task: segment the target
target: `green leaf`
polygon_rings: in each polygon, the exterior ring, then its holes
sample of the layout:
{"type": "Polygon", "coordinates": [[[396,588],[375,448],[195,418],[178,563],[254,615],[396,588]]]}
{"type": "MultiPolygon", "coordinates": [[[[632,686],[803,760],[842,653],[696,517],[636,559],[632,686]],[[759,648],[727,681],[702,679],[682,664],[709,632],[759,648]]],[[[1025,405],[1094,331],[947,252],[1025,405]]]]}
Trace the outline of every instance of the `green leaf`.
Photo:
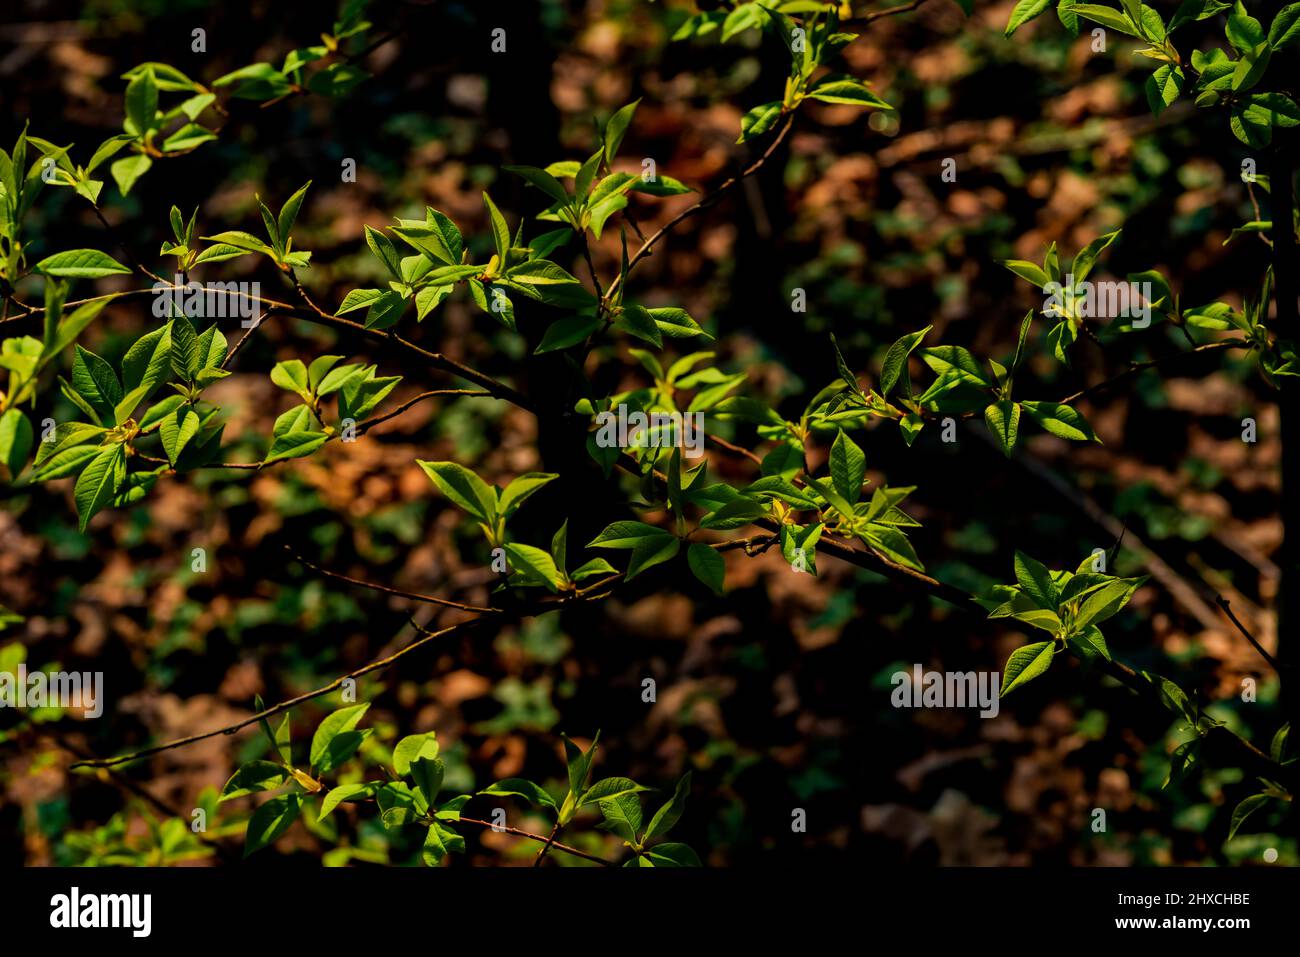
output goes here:
{"type": "Polygon", "coordinates": [[[1007,457],[1011,456],[1017,443],[1021,409],[1020,404],[1004,398],[985,407],[984,417],[986,424],[999,446],[1007,457]]]}
{"type": "Polygon", "coordinates": [[[513,515],[527,498],[560,476],[554,473],[528,472],[521,475],[511,481],[501,493],[498,508],[499,514],[507,518],[513,515]]]}
{"type": "Polygon", "coordinates": [[[911,395],[910,379],[907,375],[907,360],[911,353],[916,349],[933,326],[928,324],[924,329],[905,335],[891,345],[885,356],[880,381],[880,393],[886,398],[900,380],[904,383],[906,395],[911,395]]]}
{"type": "Polygon", "coordinates": [[[438,821],[434,821],[429,825],[422,851],[422,859],[427,866],[437,866],[450,852],[463,852],[465,847],[464,838],[451,829],[438,821]]]}
{"type": "Polygon", "coordinates": [[[895,527],[879,523],[872,523],[859,536],[873,549],[894,562],[919,571],[924,571],[923,566],[906,534],[895,527]]]}
{"type": "Polygon", "coordinates": [[[473,472],[454,462],[416,461],[441,492],[459,507],[482,522],[491,524],[497,515],[497,492],[473,472]]]}
{"type": "MultiPolygon", "coordinates": [[[[375,256],[396,279],[401,280],[402,276],[400,257],[391,240],[381,232],[366,224],[364,230],[367,245],[375,256]]],[[[355,295],[355,291],[345,298],[344,305],[350,308],[356,308],[355,304],[349,307],[348,301],[355,295]]]]}
{"type": "Polygon", "coordinates": [[[730,500],[702,518],[698,527],[719,530],[729,530],[742,527],[760,519],[767,517],[768,513],[761,503],[751,498],[741,496],[730,500]]]}
{"type": "Polygon", "coordinates": [[[1154,115],[1158,115],[1175,101],[1182,92],[1185,85],[1185,76],[1181,68],[1170,64],[1162,64],[1145,81],[1145,91],[1149,107],[1154,115]]]}
{"type": "Polygon", "coordinates": [[[1281,762],[1285,759],[1290,732],[1290,721],[1278,728],[1271,742],[1270,749],[1270,755],[1275,762],[1281,762]]]}
{"type": "Polygon", "coordinates": [[[1045,641],[1024,646],[1015,650],[1009,658],[1003,675],[1000,696],[1004,697],[1013,690],[1022,686],[1045,672],[1050,666],[1055,654],[1055,641],[1045,641]]]}
{"type": "Polygon", "coordinates": [[[666,867],[702,867],[702,863],[696,852],[684,843],[666,842],[650,849],[645,852],[645,857],[654,862],[655,866],[666,867]]]}
{"type": "Polygon", "coordinates": [[[400,319],[408,301],[403,295],[394,290],[390,290],[380,294],[367,310],[363,324],[368,329],[386,329],[395,324],[400,319]]]}
{"type": "Polygon", "coordinates": [[[1012,12],[1004,33],[1007,38],[1011,37],[1021,26],[1042,14],[1051,4],[1051,0],[1019,0],[1012,12]]]}
{"type": "Polygon", "coordinates": [[[526,779],[518,778],[509,778],[494,783],[482,791],[476,792],[480,795],[513,796],[521,797],[539,807],[548,808],[557,815],[559,809],[553,797],[539,785],[526,779]]]}
{"type": "Polygon", "coordinates": [[[318,767],[326,755],[331,741],[338,735],[344,732],[353,730],[369,708],[369,703],[363,703],[342,708],[333,712],[322,720],[314,732],[310,750],[310,767],[314,769],[318,767]]]}
{"type": "Polygon", "coordinates": [[[364,308],[368,309],[386,294],[386,290],[374,289],[357,289],[349,292],[339,306],[336,314],[341,315],[364,308]]]}
{"type": "Polygon", "coordinates": [[[123,196],[127,195],[141,176],[145,174],[151,167],[153,162],[151,158],[144,154],[138,154],[114,161],[109,168],[113,178],[123,196]]]}
{"type": "Polygon", "coordinates": [[[158,109],[158,88],[152,67],[139,72],[128,84],[125,95],[125,107],[128,131],[140,136],[155,128],[155,119],[158,109]]]}
{"type": "Polygon", "coordinates": [[[325,444],[329,437],[326,433],[312,430],[302,430],[289,432],[276,436],[263,463],[268,464],[278,461],[310,455],[325,444]]]}
{"type": "Polygon", "coordinates": [[[569,348],[585,341],[601,324],[599,317],[593,315],[571,317],[558,320],[550,325],[534,353],[539,354],[569,348]]]}
{"type": "Polygon", "coordinates": [[[681,543],[679,539],[670,536],[654,539],[646,539],[633,548],[629,561],[625,579],[630,581],[645,570],[668,561],[678,553],[681,543]]]}
{"type": "Polygon", "coordinates": [[[338,412],[341,420],[352,419],[357,422],[365,420],[401,380],[401,376],[383,377],[374,377],[374,366],[370,366],[362,373],[348,377],[341,383],[338,404],[338,412]]]}
{"type": "Polygon", "coordinates": [[[707,339],[712,339],[685,310],[674,307],[657,307],[646,310],[662,334],[670,338],[690,338],[701,336],[707,339]]]}
{"type": "Polygon", "coordinates": [[[600,735],[598,731],[589,749],[585,752],[565,734],[561,734],[565,749],[569,786],[569,791],[560,814],[561,823],[567,823],[577,809],[576,800],[584,791],[598,744],[600,735]]]}
{"type": "Polygon", "coordinates": [[[278,232],[283,242],[287,243],[306,193],[311,185],[310,179],[290,197],[281,208],[277,221],[278,232]]]}
{"type": "Polygon", "coordinates": [[[103,252],[92,249],[74,249],[49,256],[36,264],[35,271],[50,276],[61,278],[99,278],[120,274],[129,274],[131,270],[103,252]]]}
{"type": "Polygon", "coordinates": [[[773,101],[753,108],[742,117],[741,124],[741,134],[737,142],[742,143],[760,136],[770,131],[775,125],[782,115],[782,105],[780,101],[773,101]]]}
{"type": "Polygon", "coordinates": [[[393,752],[394,771],[400,778],[409,775],[413,761],[422,758],[432,759],[438,756],[439,748],[434,731],[406,736],[399,741],[393,752]]]}
{"type": "Polygon", "coordinates": [[[1261,42],[1254,50],[1244,51],[1235,68],[1230,83],[1230,88],[1235,91],[1244,92],[1254,87],[1263,76],[1271,60],[1272,50],[1266,42],[1261,42]]]}
{"type": "Polygon", "coordinates": [[[603,558],[596,558],[588,561],[572,572],[570,576],[573,581],[580,581],[590,577],[615,573],[617,570],[603,558]]]}
{"type": "Polygon", "coordinates": [[[865,476],[866,464],[864,452],[848,436],[845,432],[841,431],[837,435],[832,446],[829,465],[833,482],[837,491],[850,504],[854,504],[859,500],[865,476]]]}
{"type": "MultiPolygon", "coordinates": [[[[266,717],[259,717],[258,723],[272,749],[272,755],[278,755],[286,765],[289,761],[289,752],[287,747],[281,751],[276,735],[272,730],[266,717]]],[[[266,709],[260,694],[254,696],[254,709],[259,714],[266,709]]]]}
{"type": "Polygon", "coordinates": [[[98,448],[87,445],[66,448],[53,455],[34,471],[31,477],[32,482],[42,482],[70,476],[81,472],[86,464],[99,452],[98,448]]]}
{"type": "Polygon", "coordinates": [[[958,346],[937,346],[937,347],[922,349],[920,354],[924,362],[938,375],[950,375],[957,381],[981,387],[988,388],[991,384],[979,363],[966,348],[958,346]]]}
{"type": "Polygon", "coordinates": [[[1031,600],[1019,593],[1015,598],[993,609],[989,614],[989,618],[1009,617],[1045,631],[1055,636],[1061,632],[1062,624],[1056,612],[1031,606],[1031,600]]]}
{"type": "Polygon", "coordinates": [[[1005,260],[1000,263],[1018,276],[1028,281],[1036,287],[1041,289],[1050,283],[1051,279],[1045,271],[1038,265],[1032,262],[1020,260],[1005,260]]]}
{"type": "MultiPolygon", "coordinates": [[[[198,338],[189,318],[181,314],[170,323],[171,357],[172,371],[181,379],[191,381],[201,368],[201,352],[198,338]]],[[[276,376],[274,371],[271,377],[274,382],[276,376]]]]}
{"type": "Polygon", "coordinates": [[[165,451],[171,463],[174,467],[181,453],[198,432],[200,425],[200,416],[191,408],[185,407],[164,418],[159,427],[160,436],[165,451]]]}
{"type": "Polygon", "coordinates": [[[1021,404],[1025,411],[1043,428],[1050,433],[1069,440],[1100,442],[1083,415],[1070,406],[1046,401],[1027,401],[1021,404]]]}
{"type": "Polygon", "coordinates": [[[99,314],[111,300],[106,298],[91,301],[82,305],[70,315],[63,317],[59,324],[52,343],[46,351],[46,355],[53,356],[61,352],[77,338],[80,334],[99,314]]]}
{"type": "Polygon", "coordinates": [[[410,771],[411,777],[427,804],[431,806],[435,803],[445,775],[445,764],[440,758],[431,758],[419,757],[411,762],[410,771]]]}
{"type": "Polygon", "coordinates": [[[704,543],[696,542],[690,544],[687,551],[688,564],[693,574],[716,594],[720,597],[724,594],[725,562],[721,554],[715,549],[704,543]]]}
{"type": "Polygon", "coordinates": [[[1041,608],[1056,611],[1060,601],[1058,592],[1050,571],[1041,563],[1017,549],[1014,556],[1015,577],[1023,592],[1041,608]]]}
{"type": "Polygon", "coordinates": [[[664,529],[636,521],[619,521],[609,525],[586,547],[623,548],[635,548],[644,540],[658,538],[673,538],[672,534],[664,529]]]}
{"type": "MultiPolygon", "coordinates": [[[[289,764],[291,757],[291,734],[292,730],[290,713],[285,712],[273,737],[274,751],[280,755],[285,764],[289,764]]],[[[265,726],[269,730],[269,723],[265,726]]]]}
{"type": "Polygon", "coordinates": [[[1230,125],[1235,135],[1242,141],[1253,147],[1262,148],[1271,144],[1273,129],[1295,127],[1300,121],[1300,107],[1288,97],[1279,93],[1249,94],[1243,106],[1233,106],[1231,114],[1230,125]]]}
{"type": "Polygon", "coordinates": [[[636,794],[625,794],[616,798],[600,801],[599,806],[604,820],[597,826],[601,829],[616,834],[632,845],[638,845],[638,838],[643,822],[641,800],[636,794]]]}
{"type": "Polygon", "coordinates": [[[1140,38],[1140,34],[1136,26],[1120,11],[1102,5],[1092,4],[1074,3],[1071,9],[1076,16],[1081,16],[1098,23],[1107,28],[1116,30],[1127,35],[1140,38]]]}
{"type": "Polygon", "coordinates": [[[322,383],[330,372],[343,357],[338,355],[323,355],[314,359],[307,368],[307,381],[308,391],[313,394],[320,394],[319,389],[322,383]]]}
{"type": "Polygon", "coordinates": [[[1098,237],[1084,247],[1075,257],[1070,271],[1075,283],[1081,283],[1091,272],[1101,252],[1111,245],[1123,231],[1118,229],[1098,237]]]}
{"type": "Polygon", "coordinates": [[[1266,804],[1270,797],[1266,792],[1249,796],[1237,804],[1232,814],[1230,828],[1228,833],[1227,840],[1231,840],[1248,817],[1266,804]]]}
{"type": "Polygon", "coordinates": [[[618,152],[627,129],[640,102],[640,98],[624,106],[614,113],[606,124],[604,135],[604,153],[606,165],[611,166],[618,152]]]}
{"type": "Polygon", "coordinates": [[[1117,614],[1129,601],[1136,590],[1146,581],[1145,577],[1136,579],[1118,579],[1092,592],[1082,604],[1075,619],[1075,627],[1081,629],[1089,625],[1095,625],[1117,614]]]}
{"type": "Polygon", "coordinates": [[[290,794],[275,797],[258,807],[251,817],[246,832],[244,854],[245,858],[272,843],[286,832],[299,815],[301,807],[300,795],[290,794]]]}
{"type": "Polygon", "coordinates": [[[341,802],[355,800],[363,800],[374,795],[377,789],[377,782],[363,784],[359,783],[341,785],[332,789],[325,795],[317,817],[317,821],[322,821],[332,813],[341,802]]]}
{"type": "Polygon", "coordinates": [[[1227,18],[1226,34],[1232,45],[1241,53],[1253,49],[1265,40],[1265,33],[1259,21],[1248,13],[1241,1],[1237,0],[1227,18]]]}
{"type": "Polygon", "coordinates": [[[618,316],[615,322],[616,327],[654,345],[658,348],[663,347],[662,334],[654,318],[646,308],[634,304],[628,304],[618,316]]]}
{"type": "Polygon", "coordinates": [[[516,543],[506,543],[504,548],[511,567],[524,581],[541,584],[555,593],[564,583],[563,577],[551,555],[542,549],[532,546],[516,543]]]}
{"type": "Polygon", "coordinates": [[[90,519],[110,503],[126,479],[125,446],[118,444],[99,451],[82,472],[75,485],[74,497],[79,518],[79,530],[84,533],[90,519]]]}
{"type": "MultiPolygon", "coordinates": [[[[1057,7],[1058,18],[1072,36],[1077,36],[1079,31],[1078,18],[1074,10],[1076,0],[1059,0],[1057,7]]],[[[973,0],[966,0],[967,6],[973,6],[973,0]]],[[[971,11],[967,10],[968,17],[971,11]]]]}
{"type": "Polygon", "coordinates": [[[282,766],[271,761],[255,760],[241,765],[225,785],[217,803],[258,792],[273,790],[282,785],[289,776],[289,771],[282,766]]]}
{"type": "Polygon", "coordinates": [[[122,383],[126,393],[142,388],[148,394],[167,377],[171,367],[171,337],[169,324],[144,335],[129,348],[122,361],[122,383]]]}
{"type": "Polygon", "coordinates": [[[504,217],[485,191],[482,196],[489,215],[491,230],[496,251],[501,267],[505,267],[512,246],[509,229],[504,217]]]}
{"type": "Polygon", "coordinates": [[[1276,50],[1288,45],[1300,37],[1300,3],[1293,3],[1282,8],[1276,15],[1273,20],[1268,33],[1267,40],[1272,49],[1276,50]]]}
{"type": "Polygon", "coordinates": [[[577,803],[579,807],[604,800],[611,800],[627,795],[650,790],[626,777],[612,777],[603,779],[595,783],[583,792],[577,803]]]}
{"type": "Polygon", "coordinates": [[[813,86],[807,94],[810,98],[829,103],[851,105],[870,108],[893,110],[892,106],[872,93],[866,85],[853,77],[840,74],[833,74],[822,79],[813,86]]]}
{"type": "Polygon", "coordinates": [[[185,150],[191,150],[204,143],[218,139],[217,135],[202,125],[195,123],[190,123],[166,137],[162,144],[162,149],[166,152],[185,150]]]}
{"type": "Polygon", "coordinates": [[[96,149],[86,167],[86,173],[91,173],[105,160],[116,154],[129,142],[133,139],[129,134],[119,134],[106,140],[96,149]]]}
{"type": "Polygon", "coordinates": [[[17,408],[10,408],[0,415],[0,463],[8,468],[10,481],[15,480],[25,467],[34,437],[32,425],[25,415],[17,408]]]}
{"type": "Polygon", "coordinates": [[[305,364],[299,358],[285,361],[278,362],[273,368],[270,374],[271,381],[281,388],[296,393],[306,401],[310,401],[311,397],[308,374],[305,364]]]}
{"type": "Polygon", "coordinates": [[[557,179],[545,170],[530,166],[506,165],[501,169],[519,176],[557,202],[567,204],[570,198],[566,189],[557,179]]]}
{"type": "Polygon", "coordinates": [[[1186,719],[1188,723],[1194,725],[1198,719],[1197,709],[1192,703],[1185,692],[1176,683],[1165,677],[1142,671],[1142,675],[1154,685],[1161,700],[1162,705],[1170,712],[1186,719]]]}
{"type": "Polygon", "coordinates": [[[648,841],[656,837],[662,836],[668,833],[680,818],[685,808],[685,804],[690,790],[691,772],[688,771],[678,782],[673,797],[658,810],[652,818],[646,830],[643,840],[648,841]]]}

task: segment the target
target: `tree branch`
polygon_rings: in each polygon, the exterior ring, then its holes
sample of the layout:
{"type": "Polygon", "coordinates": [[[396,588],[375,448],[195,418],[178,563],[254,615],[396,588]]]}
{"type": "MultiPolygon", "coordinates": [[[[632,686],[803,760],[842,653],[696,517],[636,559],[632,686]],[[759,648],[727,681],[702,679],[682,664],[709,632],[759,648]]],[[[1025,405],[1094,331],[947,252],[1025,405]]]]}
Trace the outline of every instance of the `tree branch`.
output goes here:
{"type": "MultiPolygon", "coordinates": [[[[628,261],[628,273],[641,260],[652,252],[653,247],[678,225],[695,214],[714,205],[727,193],[746,178],[752,175],[764,166],[787,136],[793,124],[794,116],[792,111],[786,117],[775,136],[762,154],[744,170],[732,176],[714,191],[672,218],[647,239],[628,261]]],[[[622,280],[621,274],[612,281],[605,295],[606,301],[612,299],[622,280]]]]}
{"type": "Polygon", "coordinates": [[[555,849],[583,859],[609,867],[617,866],[615,862],[565,844],[553,840],[543,835],[504,825],[495,825],[490,822],[472,818],[468,818],[462,815],[455,823],[467,823],[500,832],[504,832],[540,843],[544,843],[555,849]]]}
{"type": "Polygon", "coordinates": [[[374,661],[342,676],[322,687],[280,702],[264,709],[247,718],[221,728],[181,738],[113,758],[81,760],[71,765],[73,769],[83,767],[108,768],[128,763],[224,734],[230,735],[246,727],[340,688],[348,681],[385,668],[437,638],[465,631],[489,621],[500,621],[500,618],[479,617],[451,625],[436,632],[431,632],[411,623],[422,636],[389,656],[374,661]]]}
{"type": "Polygon", "coordinates": [[[311,562],[295,552],[286,545],[285,550],[295,559],[310,569],[327,577],[371,590],[415,601],[453,608],[458,610],[482,614],[499,614],[502,610],[498,608],[478,606],[418,593],[409,592],[383,585],[354,578],[325,568],[311,562]]]}
{"type": "Polygon", "coordinates": [[[1265,650],[1255,637],[1239,620],[1231,609],[1229,601],[1221,595],[1216,597],[1216,603],[1224,612],[1231,622],[1273,669],[1277,672],[1281,673],[1281,667],[1279,663],[1269,652],[1265,650]]]}

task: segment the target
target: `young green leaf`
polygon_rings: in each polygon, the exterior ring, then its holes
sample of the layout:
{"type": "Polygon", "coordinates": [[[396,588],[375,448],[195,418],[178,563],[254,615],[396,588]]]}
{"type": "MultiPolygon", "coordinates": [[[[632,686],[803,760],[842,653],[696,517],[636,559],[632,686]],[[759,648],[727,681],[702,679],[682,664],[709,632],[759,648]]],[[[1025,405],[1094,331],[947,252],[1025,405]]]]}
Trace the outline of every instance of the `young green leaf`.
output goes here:
{"type": "Polygon", "coordinates": [[[1046,641],[1023,646],[1015,650],[1007,661],[999,694],[1004,696],[1044,673],[1050,666],[1054,657],[1056,645],[1054,641],[1046,641]]]}
{"type": "Polygon", "coordinates": [[[690,790],[691,773],[689,770],[677,783],[673,797],[658,810],[652,818],[646,830],[643,841],[647,841],[667,834],[677,822],[684,812],[686,800],[690,790]]]}
{"type": "Polygon", "coordinates": [[[257,808],[250,819],[246,832],[244,854],[245,858],[272,843],[286,832],[299,815],[301,808],[301,797],[295,793],[272,798],[257,808]]]}
{"type": "Polygon", "coordinates": [[[693,574],[720,598],[724,593],[725,563],[721,554],[715,549],[701,542],[694,542],[689,545],[687,552],[688,564],[693,574]]]}

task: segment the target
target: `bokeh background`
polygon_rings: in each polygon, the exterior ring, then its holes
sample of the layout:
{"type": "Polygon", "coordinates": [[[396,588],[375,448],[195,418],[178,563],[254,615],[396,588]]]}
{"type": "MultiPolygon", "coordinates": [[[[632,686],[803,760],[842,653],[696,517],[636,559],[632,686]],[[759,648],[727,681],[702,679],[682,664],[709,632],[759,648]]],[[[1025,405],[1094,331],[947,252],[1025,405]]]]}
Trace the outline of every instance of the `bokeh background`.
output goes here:
{"type": "MultiPolygon", "coordinates": [[[[899,669],[998,670],[1023,638],[824,557],[818,580],[792,574],[775,550],[757,558],[727,554],[728,595],[714,598],[677,563],[654,570],[610,601],[432,648],[360,683],[380,749],[408,732],[437,730],[452,787],[470,789],[516,774],[559,785],[565,775],[558,732],[603,743],[596,770],[668,789],[686,769],[695,772],[687,813],[674,833],[714,865],[875,862],[941,865],[1261,863],[1265,847],[1294,864],[1297,844],[1265,810],[1227,843],[1228,810],[1256,783],[1219,769],[1161,788],[1181,732],[1072,661],[1008,699],[995,721],[961,710],[894,710],[889,676],[899,669]],[[791,832],[792,809],[807,810],[807,833],[791,832]],[[1091,831],[1092,809],[1107,810],[1107,832],[1091,831]],[[643,679],[656,679],[657,702],[641,701],[643,679]]],[[[1256,236],[1224,240],[1255,213],[1238,173],[1245,152],[1220,115],[1181,103],[1152,119],[1141,86],[1150,68],[1115,34],[1102,54],[1048,15],[1004,39],[1011,2],[977,2],[968,18],[952,0],[930,0],[914,12],[862,24],[844,59],[897,113],[811,104],[761,175],[666,240],[631,280],[639,302],[683,305],[717,338],[718,363],[791,416],[835,375],[828,332],[868,381],[896,337],[933,323],[931,338],[1004,359],[1037,293],[995,260],[1040,257],[1053,240],[1067,257],[1098,234],[1125,226],[1103,263],[1104,279],[1158,267],[1189,305],[1256,291],[1268,251],[1256,236]],[[790,311],[793,289],[807,290],[807,312],[790,311]],[[956,160],[956,182],[942,181],[944,159],[956,160]]],[[[144,503],[100,515],[79,535],[69,480],[4,495],[0,517],[0,602],[27,617],[0,635],[5,660],[105,672],[110,701],[104,719],[22,721],[0,712],[0,860],[10,865],[237,861],[244,801],[223,805],[213,843],[198,844],[180,823],[263,744],[255,729],[168,753],[109,777],[67,771],[76,754],[105,755],[225,724],[359,666],[409,639],[408,615],[431,627],[456,616],[323,579],[286,556],[286,546],[342,573],[473,602],[488,600],[491,575],[479,533],[433,489],[414,459],[454,459],[497,481],[544,466],[532,416],[474,398],[422,404],[357,441],[257,474],[212,471],[162,480],[144,503]],[[194,547],[208,549],[207,573],[189,571],[194,547]]],[[[622,154],[705,190],[754,156],[734,143],[743,111],[782,93],[784,53],[753,31],[733,43],[668,41],[694,7],[680,2],[545,0],[535,3],[372,3],[370,39],[399,32],[363,61],[374,76],[341,101],[307,96],[266,108],[237,102],[221,140],[151,170],[127,198],[105,185],[104,214],[154,269],[170,205],[199,210],[200,232],[259,228],[254,193],[276,204],[313,179],[296,242],[315,253],[304,282],[327,305],[380,278],[361,231],[438,207],[482,245],[487,229],[479,191],[488,187],[512,225],[541,209],[537,194],[498,167],[586,157],[611,110],[643,98],[622,154]],[[494,27],[507,30],[507,53],[488,51],[494,27]],[[357,182],[339,182],[343,159],[357,160],[357,182]]],[[[1112,651],[1135,666],[1172,674],[1263,748],[1279,722],[1275,678],[1213,606],[1216,593],[1272,648],[1279,544],[1276,397],[1246,363],[1211,354],[1164,380],[1150,372],[1082,407],[1105,444],[1082,447],[1039,433],[1008,462],[972,424],[949,446],[929,427],[909,450],[889,425],[861,437],[872,480],[915,486],[916,548],[933,575],[971,589],[1010,579],[1015,548],[1064,568],[1126,531],[1116,570],[1154,576],[1107,632],[1112,651]],[[1258,420],[1258,443],[1240,441],[1245,416],[1258,420]],[[1246,677],[1259,679],[1258,701],[1240,701],[1246,677]]],[[[202,80],[313,43],[333,18],[329,4],[190,0],[12,0],[0,28],[0,142],[9,145],[23,124],[81,156],[119,128],[126,68],[161,59],[202,80]],[[207,30],[207,53],[190,52],[195,27],[207,30]]],[[[276,360],[334,352],[368,358],[405,379],[386,405],[452,382],[374,344],[283,318],[266,324],[209,396],[227,410],[228,459],[256,460],[288,398],[266,376],[276,360]]],[[[515,337],[457,296],[404,335],[499,377],[544,390],[550,368],[526,359],[545,326],[524,311],[515,337]]],[[[1072,370],[1051,361],[1035,325],[1035,350],[1017,397],[1055,399],[1186,343],[1160,322],[1102,349],[1081,340],[1072,370]]],[[[297,828],[250,864],[416,863],[419,847],[347,812],[328,834],[297,828]]],[[[34,255],[111,242],[87,205],[68,191],[48,190],[28,220],[34,255]]],[[[146,302],[110,305],[85,342],[114,359],[153,321],[146,302]]],[[[528,844],[466,828],[470,862],[532,862],[528,844]]],[[[592,359],[605,388],[647,385],[624,341],[592,359]]],[[[274,272],[250,257],[209,268],[203,279],[259,279],[267,296],[291,298],[274,272]]],[[[637,198],[631,209],[646,231],[692,200],[637,198]]],[[[550,538],[556,512],[530,503],[520,515],[523,540],[550,538]]],[[[745,483],[753,466],[709,452],[716,474],[745,483]]],[[[617,228],[593,252],[606,278],[618,268],[617,228]]],[[[300,745],[329,706],[311,704],[294,713],[300,745]]],[[[544,821],[512,805],[512,823],[544,830],[544,821]]],[[[1185,29],[1189,43],[1223,29],[1212,21],[1185,29]]],[[[571,841],[595,849],[617,846],[594,831],[571,841]]],[[[619,499],[572,520],[596,525],[619,499]]],[[[857,15],[890,6],[852,2],[857,15]]]]}

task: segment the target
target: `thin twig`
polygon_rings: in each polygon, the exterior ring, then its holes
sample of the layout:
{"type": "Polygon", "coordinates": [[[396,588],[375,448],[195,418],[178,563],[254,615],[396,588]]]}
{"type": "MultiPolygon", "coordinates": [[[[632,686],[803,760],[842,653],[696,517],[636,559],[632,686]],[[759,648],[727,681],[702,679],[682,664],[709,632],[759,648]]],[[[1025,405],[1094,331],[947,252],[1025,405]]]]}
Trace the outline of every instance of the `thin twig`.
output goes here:
{"type": "Polygon", "coordinates": [[[1070,405],[1078,401],[1109,389],[1140,372],[1149,369],[1184,360],[1188,357],[1200,354],[1238,348],[1249,348],[1251,344],[1242,339],[1226,339],[1200,345],[1188,350],[1173,353],[1153,359],[1129,364],[1127,368],[1112,378],[1093,386],[1078,391],[1059,400],[1059,404],[1070,405]]]}
{"type": "MultiPolygon", "coordinates": [[[[764,166],[785,139],[793,126],[794,112],[788,115],[764,152],[750,165],[727,180],[714,191],[672,218],[647,239],[628,260],[628,271],[652,251],[653,247],[678,225],[695,214],[715,204],[728,192],[746,178],[752,175],[764,166]]],[[[620,284],[622,275],[613,280],[604,297],[607,301],[612,299],[620,284]]]]}
{"type": "Polygon", "coordinates": [[[1220,595],[1215,598],[1216,604],[1221,608],[1232,623],[1274,670],[1280,674],[1282,669],[1279,663],[1259,642],[1237,617],[1231,609],[1229,600],[1220,595]]]}
{"type": "Polygon", "coordinates": [[[910,0],[910,2],[883,10],[864,14],[850,22],[862,22],[868,24],[880,19],[912,11],[924,4],[928,0],[910,0]]]}
{"type": "Polygon", "coordinates": [[[376,583],[355,578],[320,566],[302,557],[286,545],[284,549],[299,562],[316,572],[327,577],[371,590],[421,602],[482,614],[500,614],[502,609],[468,604],[424,594],[409,592],[376,583]]]}
{"type": "Polygon", "coordinates": [[[188,736],[127,754],[107,759],[82,760],[69,767],[114,767],[221,735],[230,735],[253,724],[341,688],[346,682],[387,667],[437,638],[456,633],[498,618],[479,617],[454,624],[435,632],[431,632],[411,622],[421,637],[392,654],[346,674],[324,686],[270,706],[245,719],[215,730],[188,736]]]}
{"type": "Polygon", "coordinates": [[[544,844],[534,860],[533,867],[540,867],[544,859],[551,848],[556,843],[555,839],[560,829],[560,824],[557,822],[553,827],[549,836],[545,839],[544,844]]]}
{"type": "Polygon", "coordinates": [[[546,843],[555,849],[583,859],[610,867],[618,866],[614,862],[599,856],[553,840],[543,835],[504,825],[499,825],[483,820],[466,817],[462,815],[454,823],[466,823],[490,829],[494,831],[507,833],[541,843],[546,843]]]}
{"type": "Polygon", "coordinates": [[[95,213],[111,237],[135,267],[136,269],[159,283],[165,283],[166,281],[143,265],[105,217],[97,204],[92,204],[95,213]]]}

